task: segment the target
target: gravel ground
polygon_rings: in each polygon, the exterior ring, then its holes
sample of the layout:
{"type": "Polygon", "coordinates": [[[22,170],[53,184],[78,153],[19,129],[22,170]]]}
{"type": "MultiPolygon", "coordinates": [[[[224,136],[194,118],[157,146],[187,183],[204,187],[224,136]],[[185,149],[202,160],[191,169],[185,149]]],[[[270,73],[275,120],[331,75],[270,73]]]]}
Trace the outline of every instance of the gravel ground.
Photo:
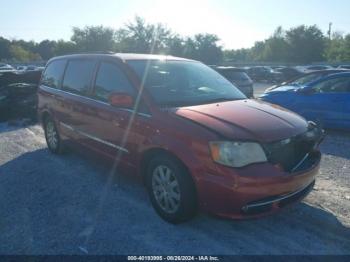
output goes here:
{"type": "Polygon", "coordinates": [[[106,191],[108,169],[74,152],[61,156],[55,156],[48,152],[41,127],[37,125],[27,126],[12,126],[0,123],[0,254],[101,254],[200,254],[219,255],[228,254],[350,254],[350,136],[340,133],[332,132],[325,140],[321,147],[324,154],[320,173],[314,190],[303,202],[272,216],[256,220],[242,221],[222,220],[202,213],[190,222],[176,226],[168,224],[160,219],[153,210],[142,185],[134,180],[122,175],[119,186],[113,185],[106,191]],[[109,192],[104,199],[104,192],[109,192]]]}

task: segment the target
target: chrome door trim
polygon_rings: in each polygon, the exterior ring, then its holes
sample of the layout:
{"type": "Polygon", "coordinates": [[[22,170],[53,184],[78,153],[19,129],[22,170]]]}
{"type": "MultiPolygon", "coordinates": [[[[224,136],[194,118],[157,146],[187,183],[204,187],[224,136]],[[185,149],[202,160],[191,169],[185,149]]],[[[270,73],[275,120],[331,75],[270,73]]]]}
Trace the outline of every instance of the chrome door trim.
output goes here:
{"type": "Polygon", "coordinates": [[[125,148],[115,144],[109,142],[99,138],[93,135],[87,133],[83,131],[77,129],[73,127],[62,122],[60,122],[60,126],[61,125],[66,128],[72,131],[89,138],[93,140],[101,143],[114,148],[118,150],[122,151],[126,153],[129,153],[129,151],[125,148]]]}

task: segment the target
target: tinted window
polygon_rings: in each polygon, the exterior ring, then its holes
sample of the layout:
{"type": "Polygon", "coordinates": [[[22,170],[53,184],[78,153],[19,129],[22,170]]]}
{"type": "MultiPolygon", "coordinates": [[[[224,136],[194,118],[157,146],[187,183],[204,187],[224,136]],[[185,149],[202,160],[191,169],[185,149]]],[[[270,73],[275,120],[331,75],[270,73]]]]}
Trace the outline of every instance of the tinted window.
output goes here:
{"type": "Polygon", "coordinates": [[[314,92],[323,93],[339,93],[350,92],[350,77],[338,77],[340,78],[335,78],[327,80],[324,81],[314,86],[313,89],[316,91],[314,92]]]}
{"type": "Polygon", "coordinates": [[[73,60],[69,61],[64,78],[63,83],[63,89],[70,91],[74,93],[82,94],[86,94],[88,92],[94,71],[95,65],[95,61],[87,60],[73,60]]]}
{"type": "Polygon", "coordinates": [[[127,78],[123,72],[117,65],[109,63],[102,62],[99,69],[96,80],[95,87],[95,94],[96,98],[101,99],[99,100],[107,101],[110,94],[114,92],[120,92],[127,93],[132,95],[134,90],[127,78]]]}
{"type": "Polygon", "coordinates": [[[43,75],[41,83],[43,85],[54,88],[59,88],[61,79],[63,74],[66,62],[65,60],[58,60],[50,63],[47,67],[43,75]]]}

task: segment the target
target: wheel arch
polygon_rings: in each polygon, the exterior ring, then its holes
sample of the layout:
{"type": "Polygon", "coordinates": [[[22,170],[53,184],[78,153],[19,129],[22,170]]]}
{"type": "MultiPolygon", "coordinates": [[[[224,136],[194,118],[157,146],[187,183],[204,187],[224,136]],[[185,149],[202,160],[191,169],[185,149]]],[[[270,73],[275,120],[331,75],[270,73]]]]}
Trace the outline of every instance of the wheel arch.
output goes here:
{"type": "Polygon", "coordinates": [[[195,179],[191,173],[190,169],[188,167],[183,160],[180,159],[177,155],[166,149],[159,147],[156,147],[148,149],[142,153],[140,163],[140,173],[142,181],[145,185],[145,180],[147,172],[147,166],[151,159],[159,155],[165,155],[173,159],[178,163],[186,170],[190,177],[193,183],[193,185],[197,194],[197,187],[195,179]]]}
{"type": "Polygon", "coordinates": [[[42,125],[44,125],[46,120],[51,117],[52,117],[51,113],[47,110],[46,110],[42,112],[40,117],[39,120],[40,121],[42,125]]]}

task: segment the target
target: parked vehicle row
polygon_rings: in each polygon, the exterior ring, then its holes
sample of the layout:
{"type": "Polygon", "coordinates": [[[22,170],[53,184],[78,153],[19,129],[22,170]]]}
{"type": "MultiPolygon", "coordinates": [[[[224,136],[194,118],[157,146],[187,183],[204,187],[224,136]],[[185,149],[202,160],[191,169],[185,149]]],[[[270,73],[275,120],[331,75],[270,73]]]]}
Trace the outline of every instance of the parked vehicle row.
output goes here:
{"type": "MultiPolygon", "coordinates": [[[[299,66],[292,67],[290,66],[271,66],[273,67],[266,66],[255,66],[239,68],[238,67],[222,66],[211,66],[226,77],[225,72],[230,70],[243,71],[249,76],[249,78],[256,82],[265,82],[278,84],[283,83],[308,74],[315,72],[327,70],[350,70],[350,65],[340,65],[333,67],[326,65],[299,66]]],[[[233,76],[227,77],[231,81],[229,78],[233,76]]]]}
{"type": "Polygon", "coordinates": [[[152,55],[120,54],[81,54],[54,58],[49,61],[43,75],[39,90],[38,116],[43,126],[48,147],[52,153],[62,153],[67,146],[83,147],[113,161],[119,160],[118,167],[126,174],[138,174],[145,183],[153,207],[162,218],[171,223],[180,223],[193,217],[198,209],[227,218],[251,218],[272,213],[304,198],[313,188],[321,157],[318,146],[323,137],[323,132],[318,126],[289,111],[261,101],[249,99],[233,85],[214,70],[197,61],[185,59],[152,55]]]}
{"type": "Polygon", "coordinates": [[[0,73],[3,72],[15,71],[15,70],[11,65],[3,63],[0,63],[0,73]]]}
{"type": "Polygon", "coordinates": [[[257,82],[264,81],[272,83],[277,83],[282,82],[284,77],[282,73],[271,68],[272,67],[262,66],[256,66],[254,67],[246,67],[245,69],[247,73],[253,80],[257,82]]]}
{"type": "Polygon", "coordinates": [[[253,83],[252,79],[249,77],[244,69],[232,67],[216,66],[211,67],[214,69],[222,75],[249,98],[251,98],[254,96],[253,83]]]}

